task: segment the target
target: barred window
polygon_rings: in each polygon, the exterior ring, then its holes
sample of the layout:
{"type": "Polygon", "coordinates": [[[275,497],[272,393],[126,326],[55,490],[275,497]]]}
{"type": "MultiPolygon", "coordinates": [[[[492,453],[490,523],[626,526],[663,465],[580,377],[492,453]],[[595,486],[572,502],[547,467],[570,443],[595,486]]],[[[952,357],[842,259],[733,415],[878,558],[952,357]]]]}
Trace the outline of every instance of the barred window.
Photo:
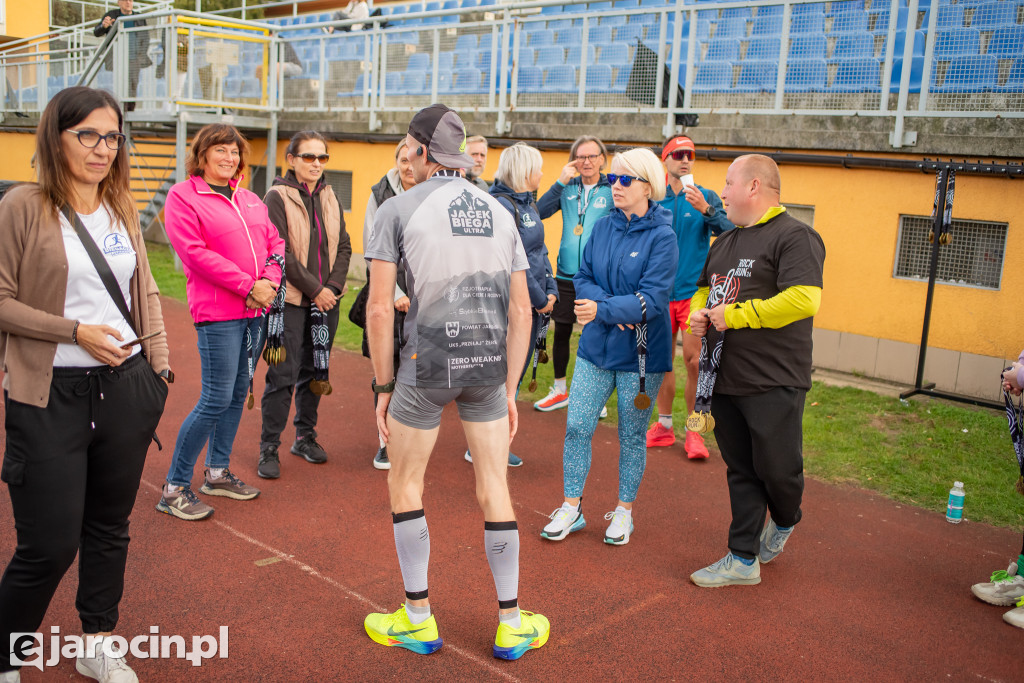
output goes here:
{"type": "MultiPolygon", "coordinates": [[[[1004,223],[953,219],[950,233],[952,242],[946,245],[940,245],[936,281],[940,283],[988,289],[1000,289],[1008,225],[1004,223]]],[[[894,269],[894,278],[924,280],[928,279],[932,246],[928,238],[932,228],[931,217],[900,215],[897,251],[894,269]]]]}
{"type": "MultiPolygon", "coordinates": [[[[326,180],[332,187],[345,212],[351,211],[352,187],[352,173],[348,171],[339,171],[325,170],[324,175],[326,180]]],[[[262,195],[264,187],[266,170],[266,166],[253,166],[252,170],[253,176],[250,187],[258,194],[262,195]]],[[[275,175],[281,175],[282,169],[278,166],[275,171],[275,175]]]]}

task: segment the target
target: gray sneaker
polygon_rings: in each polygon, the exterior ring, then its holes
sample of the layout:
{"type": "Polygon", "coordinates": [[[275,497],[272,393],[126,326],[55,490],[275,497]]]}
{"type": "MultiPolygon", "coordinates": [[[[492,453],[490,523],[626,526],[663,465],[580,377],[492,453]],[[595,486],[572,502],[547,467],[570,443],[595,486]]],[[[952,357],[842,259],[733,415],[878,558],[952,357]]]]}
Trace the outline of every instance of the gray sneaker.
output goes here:
{"type": "Polygon", "coordinates": [[[1017,603],[1017,607],[1003,614],[1004,621],[1016,627],[1024,629],[1024,598],[1021,598],[1017,603]]]}
{"type": "Polygon", "coordinates": [[[760,537],[760,546],[758,558],[762,564],[769,563],[782,552],[785,544],[794,529],[792,527],[785,531],[780,531],[773,519],[770,519],[763,531],[760,537]]]}
{"type": "Polygon", "coordinates": [[[254,487],[245,484],[227,469],[224,469],[221,477],[215,479],[210,477],[210,469],[205,469],[204,474],[204,483],[200,491],[209,495],[223,496],[238,500],[250,500],[260,495],[260,490],[254,487]]]}
{"type": "Polygon", "coordinates": [[[204,519],[213,514],[214,509],[200,500],[190,487],[186,486],[174,491],[174,495],[169,496],[162,492],[161,498],[155,508],[159,511],[187,521],[194,521],[204,519]]]}
{"type": "Polygon", "coordinates": [[[732,585],[753,585],[761,583],[759,561],[755,558],[753,564],[748,566],[736,559],[734,555],[730,552],[722,559],[694,573],[690,577],[691,581],[698,586],[711,588],[732,585]]]}
{"type": "Polygon", "coordinates": [[[257,473],[259,477],[269,479],[275,479],[280,477],[280,464],[278,450],[276,446],[265,445],[261,447],[258,464],[257,473]]]}
{"type": "Polygon", "coordinates": [[[990,582],[975,584],[971,589],[973,594],[981,600],[990,604],[1001,606],[1011,606],[1024,596],[1024,576],[1018,575],[1017,561],[1013,561],[1006,571],[997,571],[992,574],[990,582]]]}
{"type": "Polygon", "coordinates": [[[386,446],[382,446],[378,450],[373,460],[373,467],[379,470],[390,470],[391,464],[388,458],[387,450],[386,446]]]}
{"type": "Polygon", "coordinates": [[[80,656],[76,659],[76,669],[80,674],[104,683],[138,683],[138,678],[134,671],[128,666],[123,657],[115,657],[104,654],[101,644],[97,644],[96,657],[80,656]]]}
{"type": "Polygon", "coordinates": [[[318,443],[314,435],[310,434],[297,438],[290,450],[294,454],[303,458],[308,462],[315,464],[320,464],[326,462],[328,458],[325,450],[318,443]]]}

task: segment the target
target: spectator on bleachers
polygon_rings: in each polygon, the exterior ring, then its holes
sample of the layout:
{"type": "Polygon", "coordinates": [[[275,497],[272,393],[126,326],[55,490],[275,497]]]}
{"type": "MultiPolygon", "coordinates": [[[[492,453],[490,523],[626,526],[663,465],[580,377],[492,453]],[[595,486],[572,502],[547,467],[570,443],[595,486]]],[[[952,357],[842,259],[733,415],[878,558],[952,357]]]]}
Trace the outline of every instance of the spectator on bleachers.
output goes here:
{"type": "MultiPolygon", "coordinates": [[[[149,31],[136,31],[129,35],[128,64],[129,86],[128,97],[133,98],[137,96],[140,70],[153,64],[148,55],[149,39],[149,31]]],[[[108,11],[94,29],[94,35],[98,37],[107,35],[114,23],[120,21],[124,29],[148,25],[145,19],[122,19],[122,17],[133,16],[133,0],[117,0],[118,8],[108,11]]],[[[113,71],[113,54],[111,50],[104,62],[104,68],[113,71]]],[[[125,102],[125,111],[133,111],[135,107],[135,102],[125,102]]]]}
{"type": "Polygon", "coordinates": [[[488,153],[488,144],[487,140],[484,136],[476,135],[467,138],[467,151],[474,160],[474,165],[472,169],[468,169],[465,178],[487,192],[490,186],[482,177],[486,164],[488,153]]]}
{"type": "MultiPolygon", "coordinates": [[[[371,15],[366,0],[350,0],[345,9],[334,12],[331,17],[332,21],[341,21],[365,19],[371,15]]],[[[363,30],[364,24],[359,23],[338,27],[337,29],[333,26],[326,26],[323,30],[328,34],[333,33],[337,30],[344,32],[363,30]]],[[[375,10],[375,14],[379,14],[379,10],[375,10]]]]}
{"type": "MultiPolygon", "coordinates": [[[[662,205],[671,211],[680,255],[671,297],[670,314],[674,350],[676,336],[682,330],[684,364],[687,372],[685,399],[688,414],[694,410],[701,341],[687,331],[691,298],[697,289],[696,282],[707,255],[711,238],[733,227],[726,216],[721,201],[715,192],[696,183],[693,174],[696,147],[688,136],[676,136],[665,142],[662,153],[662,160],[667,170],[668,187],[662,205]]],[[[658,419],[647,432],[647,447],[666,447],[675,444],[672,411],[676,388],[674,370],[667,373],[658,396],[658,419]]],[[[686,431],[685,450],[689,459],[709,458],[709,453],[699,432],[686,431]]]]}
{"type": "Polygon", "coordinates": [[[600,413],[613,391],[617,392],[620,442],[618,499],[617,507],[604,517],[611,522],[604,535],[605,544],[626,545],[633,530],[632,510],[646,466],[645,432],[653,408],[648,393],[656,395],[664,373],[671,368],[672,354],[668,303],[679,255],[670,212],[658,203],[665,194],[665,172],[657,156],[649,150],[637,148],[614,156],[608,177],[615,209],[599,220],[583,252],[575,278],[575,315],[583,326],[570,396],[563,456],[564,503],[551,514],[551,520],[540,536],[555,542],[586,526],[580,502],[590,468],[592,441],[600,413]]]}
{"type": "MultiPolygon", "coordinates": [[[[395,167],[387,172],[372,188],[365,213],[364,226],[364,246],[369,243],[373,228],[373,223],[377,210],[383,202],[410,189],[416,185],[405,137],[397,145],[395,153],[395,167]]],[[[401,352],[402,340],[402,326],[410,305],[410,300],[406,293],[406,279],[404,265],[398,263],[394,305],[395,309],[395,335],[393,364],[395,375],[397,375],[401,352]]],[[[362,352],[365,357],[370,358],[369,346],[365,328],[365,308],[369,293],[369,271],[367,268],[367,282],[354,301],[349,318],[356,324],[363,328],[362,343],[362,352]]],[[[383,437],[379,433],[379,446],[373,460],[374,468],[385,470],[390,469],[390,463],[383,437]]],[[[378,395],[374,394],[375,408],[378,395]]]]}
{"type": "Polygon", "coordinates": [[[352,251],[350,238],[345,228],[344,209],[324,176],[324,166],[329,158],[326,140],[317,131],[302,131],[293,136],[287,148],[286,161],[292,167],[283,178],[278,177],[264,199],[270,219],[285,242],[286,282],[283,341],[285,356],[279,363],[268,366],[261,405],[262,431],[257,474],[263,478],[277,478],[281,475],[278,451],[294,393],[296,438],[290,452],[314,464],[325,463],[328,455],[316,439],[320,397],[332,393],[328,377],[330,352],[338,324],[338,305],[347,290],[346,280],[352,251]]]}
{"type": "MultiPolygon", "coordinates": [[[[605,164],[607,151],[602,141],[593,136],[581,136],[571,146],[569,163],[565,165],[559,178],[538,201],[541,219],[545,219],[560,211],[563,223],[556,270],[558,298],[551,315],[554,325],[552,352],[554,375],[554,383],[547,396],[534,404],[535,409],[547,412],[566,407],[570,401],[566,382],[570,353],[570,341],[576,318],[574,311],[575,292],[573,278],[579,268],[583,252],[596,222],[613,210],[612,190],[601,170],[605,164]]],[[[602,418],[607,414],[603,409],[602,418]]]]}

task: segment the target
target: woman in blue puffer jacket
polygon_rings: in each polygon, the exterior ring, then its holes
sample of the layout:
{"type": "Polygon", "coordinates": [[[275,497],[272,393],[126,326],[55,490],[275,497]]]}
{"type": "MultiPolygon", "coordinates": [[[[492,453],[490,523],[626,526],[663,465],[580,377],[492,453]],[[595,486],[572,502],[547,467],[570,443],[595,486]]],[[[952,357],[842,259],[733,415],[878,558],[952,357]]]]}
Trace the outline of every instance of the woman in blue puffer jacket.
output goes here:
{"type": "Polygon", "coordinates": [[[579,345],[573,383],[570,393],[563,458],[565,503],[553,513],[541,536],[556,541],[586,526],[581,509],[582,492],[591,463],[591,442],[601,409],[614,389],[618,396],[620,456],[618,506],[604,517],[611,521],[603,539],[608,544],[625,545],[633,531],[632,508],[646,465],[646,429],[663,375],[672,368],[669,302],[679,255],[670,212],[656,203],[665,195],[665,173],[658,158],[648,149],[633,149],[615,156],[608,176],[615,210],[598,222],[584,250],[581,266],[574,278],[576,317],[584,326],[579,345]],[[640,354],[638,340],[646,331],[646,353],[640,354]],[[645,380],[644,395],[640,395],[641,377],[645,380]]]}
{"type": "MultiPolygon", "coordinates": [[[[543,160],[539,150],[523,143],[516,143],[501,153],[494,183],[489,191],[515,218],[529,265],[526,275],[533,316],[527,360],[520,377],[520,384],[530,365],[542,317],[550,313],[557,299],[557,288],[544,239],[544,229],[533,194],[538,188],[541,180],[543,160]]],[[[511,467],[522,466],[522,460],[510,452],[508,462],[511,467]]],[[[471,462],[471,454],[467,450],[465,458],[471,462]]]]}

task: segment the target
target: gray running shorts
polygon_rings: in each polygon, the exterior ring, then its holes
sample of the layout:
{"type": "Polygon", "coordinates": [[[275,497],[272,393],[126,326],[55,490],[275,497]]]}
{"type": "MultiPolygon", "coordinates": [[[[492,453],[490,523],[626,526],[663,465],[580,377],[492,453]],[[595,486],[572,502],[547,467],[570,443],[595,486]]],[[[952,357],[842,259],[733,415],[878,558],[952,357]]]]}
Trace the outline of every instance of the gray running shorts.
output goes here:
{"type": "Polygon", "coordinates": [[[490,422],[506,417],[508,410],[504,384],[485,386],[446,388],[431,388],[417,387],[397,382],[388,409],[389,414],[401,423],[417,429],[430,430],[439,426],[443,407],[455,400],[461,420],[471,422],[490,422]]]}

